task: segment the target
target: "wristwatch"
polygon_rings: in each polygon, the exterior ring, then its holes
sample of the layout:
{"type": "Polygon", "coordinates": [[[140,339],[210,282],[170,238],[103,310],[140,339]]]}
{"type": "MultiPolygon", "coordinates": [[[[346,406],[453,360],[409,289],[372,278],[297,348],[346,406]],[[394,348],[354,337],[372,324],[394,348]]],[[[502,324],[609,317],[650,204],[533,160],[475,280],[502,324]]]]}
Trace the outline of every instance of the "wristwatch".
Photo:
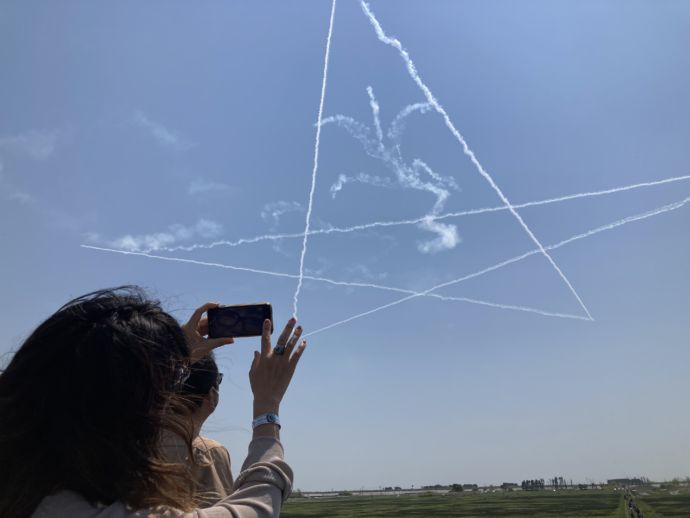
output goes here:
{"type": "Polygon", "coordinates": [[[281,427],[279,417],[277,414],[270,413],[266,413],[258,416],[252,420],[252,427],[255,428],[262,425],[267,424],[274,424],[280,429],[281,427]]]}

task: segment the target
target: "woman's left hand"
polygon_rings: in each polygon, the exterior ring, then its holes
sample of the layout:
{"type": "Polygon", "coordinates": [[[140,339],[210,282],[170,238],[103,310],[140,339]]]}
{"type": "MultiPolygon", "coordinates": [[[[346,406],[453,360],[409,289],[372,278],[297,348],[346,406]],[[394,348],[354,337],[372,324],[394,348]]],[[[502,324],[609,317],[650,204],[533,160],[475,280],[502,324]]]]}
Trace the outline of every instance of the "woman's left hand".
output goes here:
{"type": "Polygon", "coordinates": [[[198,308],[192,315],[187,323],[181,326],[185,335],[187,341],[191,363],[194,363],[207,355],[214,349],[223,345],[229,344],[234,342],[233,337],[208,338],[208,318],[204,315],[208,310],[219,306],[218,303],[209,302],[198,308]]]}

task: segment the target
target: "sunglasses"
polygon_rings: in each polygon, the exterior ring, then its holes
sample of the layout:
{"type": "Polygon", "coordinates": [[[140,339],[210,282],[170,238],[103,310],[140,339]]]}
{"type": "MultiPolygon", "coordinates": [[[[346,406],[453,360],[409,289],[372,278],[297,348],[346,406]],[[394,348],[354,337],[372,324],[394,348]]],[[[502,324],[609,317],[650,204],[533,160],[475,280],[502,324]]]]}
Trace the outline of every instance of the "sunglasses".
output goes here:
{"type": "Polygon", "coordinates": [[[221,385],[223,378],[224,374],[219,372],[216,379],[216,383],[215,386],[218,387],[221,385]]]}

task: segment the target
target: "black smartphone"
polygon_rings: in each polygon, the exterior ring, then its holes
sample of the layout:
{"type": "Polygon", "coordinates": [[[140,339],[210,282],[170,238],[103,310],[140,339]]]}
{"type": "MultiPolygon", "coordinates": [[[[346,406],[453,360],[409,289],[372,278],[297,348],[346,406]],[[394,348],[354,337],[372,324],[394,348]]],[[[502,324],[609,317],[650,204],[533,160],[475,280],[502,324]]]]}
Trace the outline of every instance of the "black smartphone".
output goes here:
{"type": "Polygon", "coordinates": [[[262,336],[263,323],[265,319],[271,320],[271,334],[273,329],[272,307],[270,303],[259,303],[257,304],[233,305],[221,306],[209,309],[207,313],[209,326],[208,338],[227,337],[241,337],[262,336]]]}

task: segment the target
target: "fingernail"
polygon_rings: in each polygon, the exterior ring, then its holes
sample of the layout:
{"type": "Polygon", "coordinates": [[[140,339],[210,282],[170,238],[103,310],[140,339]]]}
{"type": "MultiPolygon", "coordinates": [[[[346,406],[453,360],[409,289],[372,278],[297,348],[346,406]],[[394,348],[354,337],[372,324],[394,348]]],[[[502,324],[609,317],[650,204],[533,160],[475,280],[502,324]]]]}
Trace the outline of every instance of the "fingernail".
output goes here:
{"type": "Polygon", "coordinates": [[[296,328],[296,329],[300,331],[302,330],[302,326],[301,325],[296,328]]]}

